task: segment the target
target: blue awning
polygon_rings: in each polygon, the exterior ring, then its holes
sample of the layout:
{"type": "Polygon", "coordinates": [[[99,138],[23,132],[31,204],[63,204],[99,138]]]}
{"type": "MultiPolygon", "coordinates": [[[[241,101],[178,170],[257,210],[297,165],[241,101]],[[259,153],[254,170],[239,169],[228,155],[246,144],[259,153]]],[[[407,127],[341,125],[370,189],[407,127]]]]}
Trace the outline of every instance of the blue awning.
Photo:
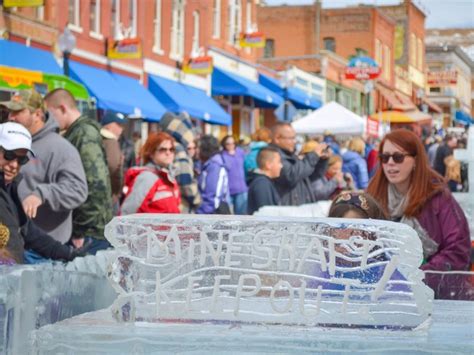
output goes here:
{"type": "Polygon", "coordinates": [[[474,119],[467,113],[461,110],[457,110],[455,113],[455,117],[454,120],[461,124],[469,126],[470,124],[474,124],[474,119]]]}
{"type": "Polygon", "coordinates": [[[232,125],[232,119],[230,115],[222,109],[222,108],[215,100],[210,97],[202,90],[174,81],[157,76],[149,75],[149,79],[148,86],[151,93],[171,112],[178,113],[185,111],[191,116],[212,124],[228,125],[232,125]]]}
{"type": "Polygon", "coordinates": [[[215,95],[244,96],[252,97],[255,101],[255,107],[267,108],[269,107],[274,108],[280,106],[284,101],[283,99],[272,91],[255,82],[245,78],[218,68],[214,68],[212,76],[212,94],[215,95]]]}
{"type": "Polygon", "coordinates": [[[56,61],[52,53],[50,52],[35,48],[26,46],[22,44],[6,40],[0,40],[0,65],[37,71],[52,74],[58,74],[62,75],[63,71],[56,61]]]}
{"type": "Polygon", "coordinates": [[[285,88],[284,84],[279,80],[263,74],[259,74],[259,80],[260,84],[284,98],[292,102],[294,106],[298,109],[309,109],[314,110],[319,108],[322,106],[322,102],[317,98],[308,94],[302,90],[296,87],[291,87],[285,88]]]}
{"type": "Polygon", "coordinates": [[[87,88],[91,96],[95,97],[99,108],[107,110],[112,110],[126,114],[138,114],[146,120],[155,121],[159,121],[166,111],[165,107],[144,87],[140,84],[138,80],[97,68],[71,61],[70,64],[71,77],[83,83],[87,88]]]}

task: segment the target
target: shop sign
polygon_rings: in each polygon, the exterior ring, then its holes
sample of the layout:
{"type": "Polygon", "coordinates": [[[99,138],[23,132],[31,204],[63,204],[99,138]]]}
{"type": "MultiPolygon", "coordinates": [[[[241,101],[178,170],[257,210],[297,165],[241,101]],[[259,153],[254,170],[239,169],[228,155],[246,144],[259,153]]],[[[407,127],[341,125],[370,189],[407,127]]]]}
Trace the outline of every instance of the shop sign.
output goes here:
{"type": "Polygon", "coordinates": [[[3,7],[7,8],[12,7],[36,7],[43,6],[44,4],[44,0],[3,0],[3,7]]]}
{"type": "Polygon", "coordinates": [[[23,70],[14,68],[0,66],[0,87],[4,87],[19,90],[23,89],[27,89],[33,87],[35,83],[43,83],[43,74],[40,72],[23,70]]]}
{"type": "Polygon", "coordinates": [[[212,74],[213,70],[213,58],[210,56],[198,56],[200,57],[190,58],[185,61],[183,65],[183,72],[188,74],[192,74],[207,75],[212,74]]]}
{"type": "Polygon", "coordinates": [[[3,88],[11,90],[22,90],[34,88],[34,89],[42,94],[45,94],[49,91],[58,88],[64,88],[71,92],[76,99],[87,100],[89,96],[86,88],[82,85],[62,75],[51,74],[8,67],[0,66],[0,88],[3,88]]]}
{"type": "Polygon", "coordinates": [[[121,40],[109,40],[107,48],[107,57],[111,59],[140,59],[142,55],[142,51],[141,42],[139,38],[129,38],[121,40]]]}
{"type": "Polygon", "coordinates": [[[254,32],[250,33],[241,33],[240,38],[240,46],[242,47],[259,48],[264,48],[266,42],[265,37],[262,32],[254,32]]]}
{"type": "Polygon", "coordinates": [[[377,78],[381,73],[381,69],[373,59],[369,57],[360,56],[351,59],[345,69],[345,79],[366,80],[371,80],[377,78]]]}
{"type": "Polygon", "coordinates": [[[427,82],[428,86],[438,87],[454,85],[457,84],[457,74],[458,74],[456,70],[449,70],[447,71],[429,71],[427,74],[427,82]]]}
{"type": "Polygon", "coordinates": [[[367,127],[366,125],[367,131],[367,135],[370,136],[378,136],[379,134],[379,121],[368,118],[367,121],[367,127]]]}

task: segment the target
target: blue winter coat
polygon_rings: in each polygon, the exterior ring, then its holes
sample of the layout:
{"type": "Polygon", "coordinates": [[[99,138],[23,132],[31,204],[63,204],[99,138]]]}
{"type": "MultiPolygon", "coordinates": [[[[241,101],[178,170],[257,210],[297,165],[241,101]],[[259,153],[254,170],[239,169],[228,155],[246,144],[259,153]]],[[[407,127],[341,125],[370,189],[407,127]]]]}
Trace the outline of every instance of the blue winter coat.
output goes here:
{"type": "Polygon", "coordinates": [[[342,156],[343,160],[343,173],[349,173],[352,175],[356,189],[366,189],[368,185],[369,178],[368,177],[367,164],[365,160],[357,153],[349,150],[342,156]]]}

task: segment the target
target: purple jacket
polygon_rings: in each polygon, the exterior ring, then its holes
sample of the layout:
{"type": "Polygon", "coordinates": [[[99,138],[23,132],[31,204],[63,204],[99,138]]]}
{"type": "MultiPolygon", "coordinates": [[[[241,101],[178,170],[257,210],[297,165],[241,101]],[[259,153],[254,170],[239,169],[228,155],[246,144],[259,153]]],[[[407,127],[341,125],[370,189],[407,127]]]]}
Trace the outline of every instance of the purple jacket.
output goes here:
{"type": "Polygon", "coordinates": [[[236,150],[235,155],[231,155],[225,150],[221,152],[228,172],[229,178],[229,186],[230,194],[233,195],[240,193],[244,193],[248,191],[248,189],[245,178],[244,161],[245,157],[245,153],[241,148],[237,147],[236,150]]]}
{"type": "Polygon", "coordinates": [[[203,164],[201,173],[198,178],[198,185],[202,200],[201,204],[195,212],[199,214],[213,214],[222,201],[229,202],[229,197],[228,174],[223,162],[221,154],[217,153],[203,164]]]}
{"type": "Polygon", "coordinates": [[[453,270],[468,270],[470,262],[470,235],[468,223],[463,211],[457,202],[449,191],[445,190],[444,192],[437,193],[426,203],[418,217],[419,222],[433,240],[438,243],[439,247],[438,251],[428,259],[427,263],[421,266],[421,269],[426,270],[448,271],[453,270]]]}

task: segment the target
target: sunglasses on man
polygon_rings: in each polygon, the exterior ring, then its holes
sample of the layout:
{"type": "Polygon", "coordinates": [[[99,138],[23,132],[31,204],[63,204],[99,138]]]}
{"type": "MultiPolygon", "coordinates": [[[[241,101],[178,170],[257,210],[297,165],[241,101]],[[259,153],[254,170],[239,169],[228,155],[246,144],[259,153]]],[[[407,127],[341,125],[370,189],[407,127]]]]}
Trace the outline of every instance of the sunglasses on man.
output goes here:
{"type": "Polygon", "coordinates": [[[28,163],[29,159],[30,158],[26,155],[18,155],[13,151],[2,149],[4,158],[6,161],[10,161],[17,160],[18,164],[20,165],[24,165],[28,163]]]}
{"type": "Polygon", "coordinates": [[[391,158],[393,159],[394,163],[399,164],[403,163],[405,159],[406,156],[413,156],[412,154],[408,154],[400,153],[397,152],[392,154],[383,153],[378,155],[378,156],[380,160],[383,164],[387,164],[391,158]]]}

